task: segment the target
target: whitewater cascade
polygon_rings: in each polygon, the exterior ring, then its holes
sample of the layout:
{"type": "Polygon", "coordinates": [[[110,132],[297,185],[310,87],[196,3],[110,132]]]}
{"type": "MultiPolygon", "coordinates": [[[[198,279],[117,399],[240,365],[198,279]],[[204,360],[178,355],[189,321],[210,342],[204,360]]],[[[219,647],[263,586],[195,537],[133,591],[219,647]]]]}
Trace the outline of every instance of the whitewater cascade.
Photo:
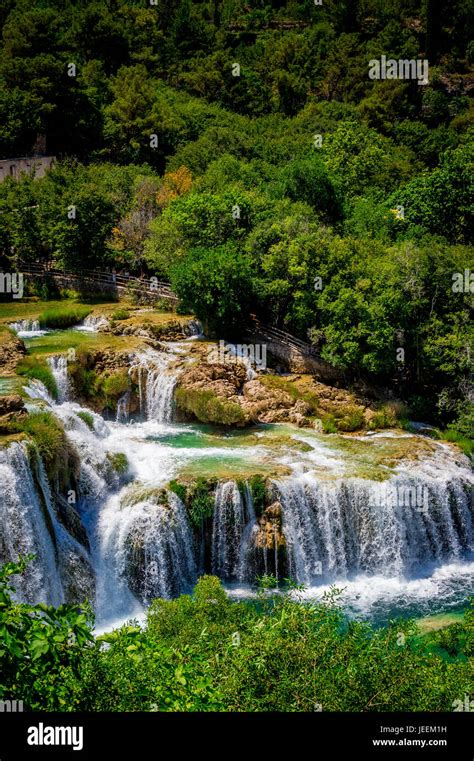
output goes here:
{"type": "Polygon", "coordinates": [[[57,385],[58,393],[58,400],[60,403],[65,401],[69,398],[70,392],[70,381],[68,373],[68,363],[66,355],[56,355],[48,357],[47,362],[49,366],[57,385]]]}
{"type": "Polygon", "coordinates": [[[58,605],[66,600],[81,600],[87,597],[94,599],[94,577],[87,550],[59,521],[44,467],[40,458],[27,453],[26,444],[14,442],[8,448],[0,449],[0,555],[4,561],[16,561],[20,555],[34,554],[34,558],[28,565],[25,573],[15,580],[18,598],[30,602],[41,602],[58,605]]]}
{"type": "Polygon", "coordinates": [[[229,481],[218,484],[215,495],[215,503],[213,519],[212,542],[212,573],[224,579],[236,579],[242,582],[250,580],[252,567],[250,560],[252,549],[252,535],[256,527],[256,517],[251,492],[247,484],[243,496],[235,481],[229,481]]]}
{"type": "Polygon", "coordinates": [[[174,493],[167,491],[165,504],[160,504],[158,496],[151,494],[135,501],[126,495],[110,500],[101,514],[98,525],[98,534],[100,538],[101,572],[102,583],[99,587],[100,602],[116,612],[130,589],[138,599],[147,604],[156,597],[171,598],[189,589],[197,578],[192,535],[184,505],[174,493]]]}
{"type": "Polygon", "coordinates": [[[47,331],[41,329],[40,324],[38,320],[25,319],[17,322],[10,323],[9,327],[16,332],[19,337],[24,338],[28,338],[37,337],[45,334],[47,331]]]}
{"type": "Polygon", "coordinates": [[[131,367],[130,373],[136,372],[139,392],[140,408],[146,419],[163,423],[171,421],[173,412],[173,395],[177,380],[177,373],[170,366],[176,358],[174,355],[150,350],[140,355],[136,364],[131,367]]]}
{"type": "MultiPolygon", "coordinates": [[[[20,554],[33,553],[37,556],[20,583],[19,597],[31,601],[61,602],[95,596],[97,618],[101,626],[139,614],[155,596],[172,597],[190,589],[200,573],[211,572],[228,582],[249,585],[257,574],[268,573],[291,577],[314,590],[339,581],[370,603],[375,582],[382,602],[391,591],[402,599],[406,587],[412,600],[429,588],[432,601],[442,596],[452,604],[471,588],[474,570],[474,478],[467,459],[442,442],[432,443],[423,458],[405,459],[389,469],[386,481],[341,475],[341,452],[315,434],[313,451],[283,450],[276,455],[292,466],[293,474],[272,480],[265,504],[255,511],[251,490],[244,480],[222,479],[215,488],[213,517],[194,528],[184,503],[166,487],[183,466],[192,466],[233,456],[235,446],[219,448],[213,440],[207,445],[190,446],[190,426],[163,426],[162,421],[171,415],[171,402],[163,387],[176,381],[175,355],[151,351],[137,358],[134,378],[141,382],[142,409],[150,414],[145,421],[128,424],[121,422],[126,400],[119,407],[117,422],[108,422],[90,409],[85,421],[82,407],[71,401],[54,402],[40,381],[31,380],[27,389],[31,397],[41,399],[62,422],[69,441],[78,454],[78,470],[74,474],[77,503],[67,506],[67,494],[52,493],[43,465],[22,443],[13,442],[0,450],[0,556],[12,560],[20,554]]],[[[260,433],[259,444],[246,449],[248,459],[265,456],[264,433],[260,433]]],[[[67,376],[67,363],[53,362],[56,379],[67,376]]],[[[372,436],[369,444],[375,451],[379,444],[372,436]]]]}
{"type": "Polygon", "coordinates": [[[455,561],[474,549],[474,527],[471,483],[449,478],[449,473],[445,479],[405,475],[398,475],[383,483],[357,479],[326,481],[318,480],[310,473],[275,483],[283,509],[283,525],[287,546],[288,572],[301,583],[310,584],[333,578],[348,578],[352,574],[367,573],[393,577],[412,574],[427,564],[455,561]]]}
{"type": "Polygon", "coordinates": [[[86,332],[90,332],[94,333],[109,327],[109,321],[104,316],[100,315],[96,316],[92,315],[88,315],[80,324],[75,327],[75,329],[81,331],[86,332]]]}

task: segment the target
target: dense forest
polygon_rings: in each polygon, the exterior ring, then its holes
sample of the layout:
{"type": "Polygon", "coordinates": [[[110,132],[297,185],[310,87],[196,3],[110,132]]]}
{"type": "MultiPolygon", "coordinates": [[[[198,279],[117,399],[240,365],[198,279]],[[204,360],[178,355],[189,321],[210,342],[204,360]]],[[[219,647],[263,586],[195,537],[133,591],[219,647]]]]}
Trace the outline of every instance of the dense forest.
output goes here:
{"type": "Polygon", "coordinates": [[[473,424],[471,365],[473,289],[469,255],[472,232],[473,141],[471,7],[467,0],[340,0],[271,2],[264,0],[136,0],[115,0],[91,2],[0,0],[3,48],[0,57],[0,149],[2,158],[46,153],[57,157],[55,168],[44,178],[6,179],[0,186],[0,262],[21,271],[21,261],[50,260],[68,268],[111,267],[169,279],[186,309],[195,312],[215,336],[232,337],[251,313],[314,344],[323,358],[353,377],[390,387],[410,405],[413,417],[455,427],[459,435],[469,435],[473,424]],[[368,76],[369,61],[382,55],[399,59],[429,59],[429,84],[408,79],[374,80],[368,76]]]}

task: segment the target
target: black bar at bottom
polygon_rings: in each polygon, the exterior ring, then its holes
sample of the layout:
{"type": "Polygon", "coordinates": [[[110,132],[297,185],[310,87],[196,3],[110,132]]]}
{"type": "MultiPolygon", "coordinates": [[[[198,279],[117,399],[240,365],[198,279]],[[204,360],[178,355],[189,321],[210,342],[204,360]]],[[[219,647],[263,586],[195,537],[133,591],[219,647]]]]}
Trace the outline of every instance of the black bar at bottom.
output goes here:
{"type": "Polygon", "coordinates": [[[188,752],[192,758],[198,753],[210,758],[220,758],[238,752],[251,755],[277,753],[279,757],[293,746],[296,753],[311,751],[311,758],[328,758],[328,753],[358,755],[362,758],[386,758],[455,759],[459,761],[473,761],[473,713],[420,713],[412,714],[390,713],[347,714],[339,713],[287,714],[166,713],[90,714],[66,713],[25,713],[0,713],[0,761],[15,761],[26,758],[89,759],[94,760],[170,756],[181,757],[188,752]]]}

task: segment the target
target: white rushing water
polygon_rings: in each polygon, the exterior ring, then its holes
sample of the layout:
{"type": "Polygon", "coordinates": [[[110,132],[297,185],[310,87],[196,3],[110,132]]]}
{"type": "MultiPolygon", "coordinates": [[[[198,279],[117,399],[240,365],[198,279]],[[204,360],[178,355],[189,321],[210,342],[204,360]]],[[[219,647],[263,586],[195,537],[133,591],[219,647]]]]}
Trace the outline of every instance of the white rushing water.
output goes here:
{"type": "Polygon", "coordinates": [[[81,323],[73,329],[84,332],[95,333],[105,329],[109,327],[110,323],[104,316],[100,315],[96,316],[92,315],[88,315],[81,323]]]}
{"type": "Polygon", "coordinates": [[[66,355],[56,355],[47,357],[47,362],[56,382],[58,391],[58,402],[64,402],[69,398],[70,392],[70,382],[68,372],[68,363],[66,355]]]}
{"type": "Polygon", "coordinates": [[[17,333],[20,338],[33,338],[45,335],[48,331],[41,328],[38,320],[25,319],[10,324],[9,327],[17,333]]]}
{"type": "Polygon", "coordinates": [[[140,408],[146,419],[161,422],[170,422],[173,412],[173,397],[177,379],[177,371],[172,369],[172,365],[176,358],[172,353],[167,353],[150,350],[139,355],[136,363],[132,367],[130,372],[136,372],[138,380],[140,408]]]}
{"type": "MultiPolygon", "coordinates": [[[[68,437],[79,456],[77,513],[87,530],[91,552],[58,520],[57,509],[41,464],[34,473],[23,444],[14,443],[0,451],[0,555],[9,558],[32,551],[37,555],[18,591],[24,599],[57,602],[69,597],[71,589],[83,588],[92,597],[91,565],[96,575],[95,601],[98,628],[143,614],[144,606],[157,596],[171,597],[190,589],[200,573],[207,570],[234,584],[250,584],[258,568],[291,576],[308,587],[306,594],[318,598],[333,583],[344,587],[347,608],[369,615],[383,605],[428,610],[437,600],[452,605],[474,591],[474,536],[472,491],[474,479],[469,463],[446,443],[433,443],[420,459],[408,459],[388,469],[384,481],[347,475],[352,455],[337,447],[331,438],[295,429],[293,438],[310,446],[309,452],[282,445],[276,450],[267,442],[265,429],[256,433],[251,444],[241,445],[238,437],[205,434],[198,426],[173,424],[173,390],[176,382],[175,353],[151,351],[139,355],[130,371],[137,380],[143,420],[130,422],[126,394],[119,402],[116,421],[106,423],[100,415],[88,410],[87,422],[80,416],[85,410],[69,399],[71,394],[65,357],[51,357],[50,364],[61,394],[55,404],[39,381],[30,382],[28,391],[33,400],[40,399],[62,421],[68,437]],[[292,474],[273,479],[273,501],[281,505],[287,564],[279,569],[280,557],[264,548],[259,562],[255,542],[259,524],[249,487],[234,476],[217,482],[209,540],[208,568],[204,569],[204,536],[193,530],[186,507],[166,486],[183,471],[199,474],[201,468],[238,468],[241,462],[254,468],[286,465],[292,474]]],[[[407,435],[358,437],[375,449],[407,435]]]]}
{"type": "Polygon", "coordinates": [[[19,556],[34,555],[24,574],[16,580],[16,590],[18,598],[31,602],[41,602],[58,605],[68,599],[82,600],[86,597],[93,597],[94,579],[87,549],[75,537],[70,534],[59,520],[47,476],[40,458],[28,453],[25,444],[15,442],[5,449],[0,449],[0,553],[4,560],[15,561],[19,556]]]}

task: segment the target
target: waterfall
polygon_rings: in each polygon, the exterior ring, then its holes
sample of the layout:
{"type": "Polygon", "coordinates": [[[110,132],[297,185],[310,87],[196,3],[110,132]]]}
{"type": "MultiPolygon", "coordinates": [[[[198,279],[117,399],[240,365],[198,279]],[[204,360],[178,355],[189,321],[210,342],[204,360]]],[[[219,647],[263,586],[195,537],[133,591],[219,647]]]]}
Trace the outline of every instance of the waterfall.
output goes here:
{"type": "Polygon", "coordinates": [[[31,453],[29,458],[26,447],[23,443],[13,442],[10,446],[0,449],[0,562],[16,561],[20,555],[31,554],[35,556],[29,563],[24,573],[15,582],[17,598],[33,603],[42,602],[57,606],[66,600],[81,601],[86,598],[94,599],[94,577],[87,549],[59,521],[42,460],[31,453]]]}
{"type": "Polygon", "coordinates": [[[68,372],[68,366],[67,357],[64,355],[56,355],[48,357],[47,361],[56,382],[58,390],[58,402],[63,402],[67,400],[70,394],[70,382],[68,372]]]}
{"type": "Polygon", "coordinates": [[[25,445],[14,441],[9,447],[0,449],[0,548],[1,562],[16,561],[19,555],[35,554],[35,558],[29,564],[24,574],[16,579],[17,597],[30,602],[43,602],[49,604],[61,604],[64,596],[57,565],[55,541],[51,514],[52,509],[50,504],[43,504],[34,480],[25,445]]]}
{"type": "Polygon", "coordinates": [[[150,351],[138,356],[138,363],[131,367],[130,373],[136,372],[139,392],[140,409],[147,419],[163,423],[171,421],[173,412],[173,398],[177,377],[176,372],[169,367],[175,359],[174,354],[167,354],[160,352],[150,351]]]}
{"type": "Polygon", "coordinates": [[[98,592],[103,609],[110,615],[116,615],[131,591],[146,604],[156,597],[171,598],[190,588],[197,578],[192,535],[184,505],[174,493],[166,491],[166,503],[162,503],[157,495],[151,494],[131,504],[125,499],[111,498],[102,512],[98,524],[101,562],[100,583],[98,592]]]}
{"type": "Polygon", "coordinates": [[[24,338],[30,338],[43,335],[48,331],[44,330],[41,330],[40,324],[38,320],[25,319],[16,322],[10,323],[9,327],[16,332],[19,337],[24,338]]]}
{"type": "Polygon", "coordinates": [[[218,484],[215,495],[215,505],[213,519],[212,544],[212,572],[223,579],[236,579],[240,581],[248,580],[250,572],[251,536],[256,523],[256,519],[250,490],[247,485],[243,497],[235,481],[228,481],[218,484]]]}
{"type": "Polygon", "coordinates": [[[118,399],[116,413],[116,422],[124,424],[128,424],[129,412],[129,407],[130,393],[128,390],[123,396],[118,399]]]}
{"type": "Polygon", "coordinates": [[[430,564],[455,561],[474,549],[474,525],[472,507],[472,485],[456,480],[400,475],[392,477],[388,483],[371,482],[355,478],[330,482],[317,480],[311,473],[284,481],[274,482],[283,508],[283,524],[287,547],[289,571],[300,583],[321,583],[322,579],[347,578],[356,573],[367,573],[393,577],[411,574],[430,564]]]}
{"type": "Polygon", "coordinates": [[[75,330],[86,332],[99,332],[102,330],[109,328],[110,325],[108,319],[101,315],[88,315],[80,324],[75,327],[75,330]]]}
{"type": "Polygon", "coordinates": [[[183,327],[183,331],[188,337],[188,339],[194,339],[203,337],[203,331],[202,324],[197,320],[189,320],[183,327]]]}

